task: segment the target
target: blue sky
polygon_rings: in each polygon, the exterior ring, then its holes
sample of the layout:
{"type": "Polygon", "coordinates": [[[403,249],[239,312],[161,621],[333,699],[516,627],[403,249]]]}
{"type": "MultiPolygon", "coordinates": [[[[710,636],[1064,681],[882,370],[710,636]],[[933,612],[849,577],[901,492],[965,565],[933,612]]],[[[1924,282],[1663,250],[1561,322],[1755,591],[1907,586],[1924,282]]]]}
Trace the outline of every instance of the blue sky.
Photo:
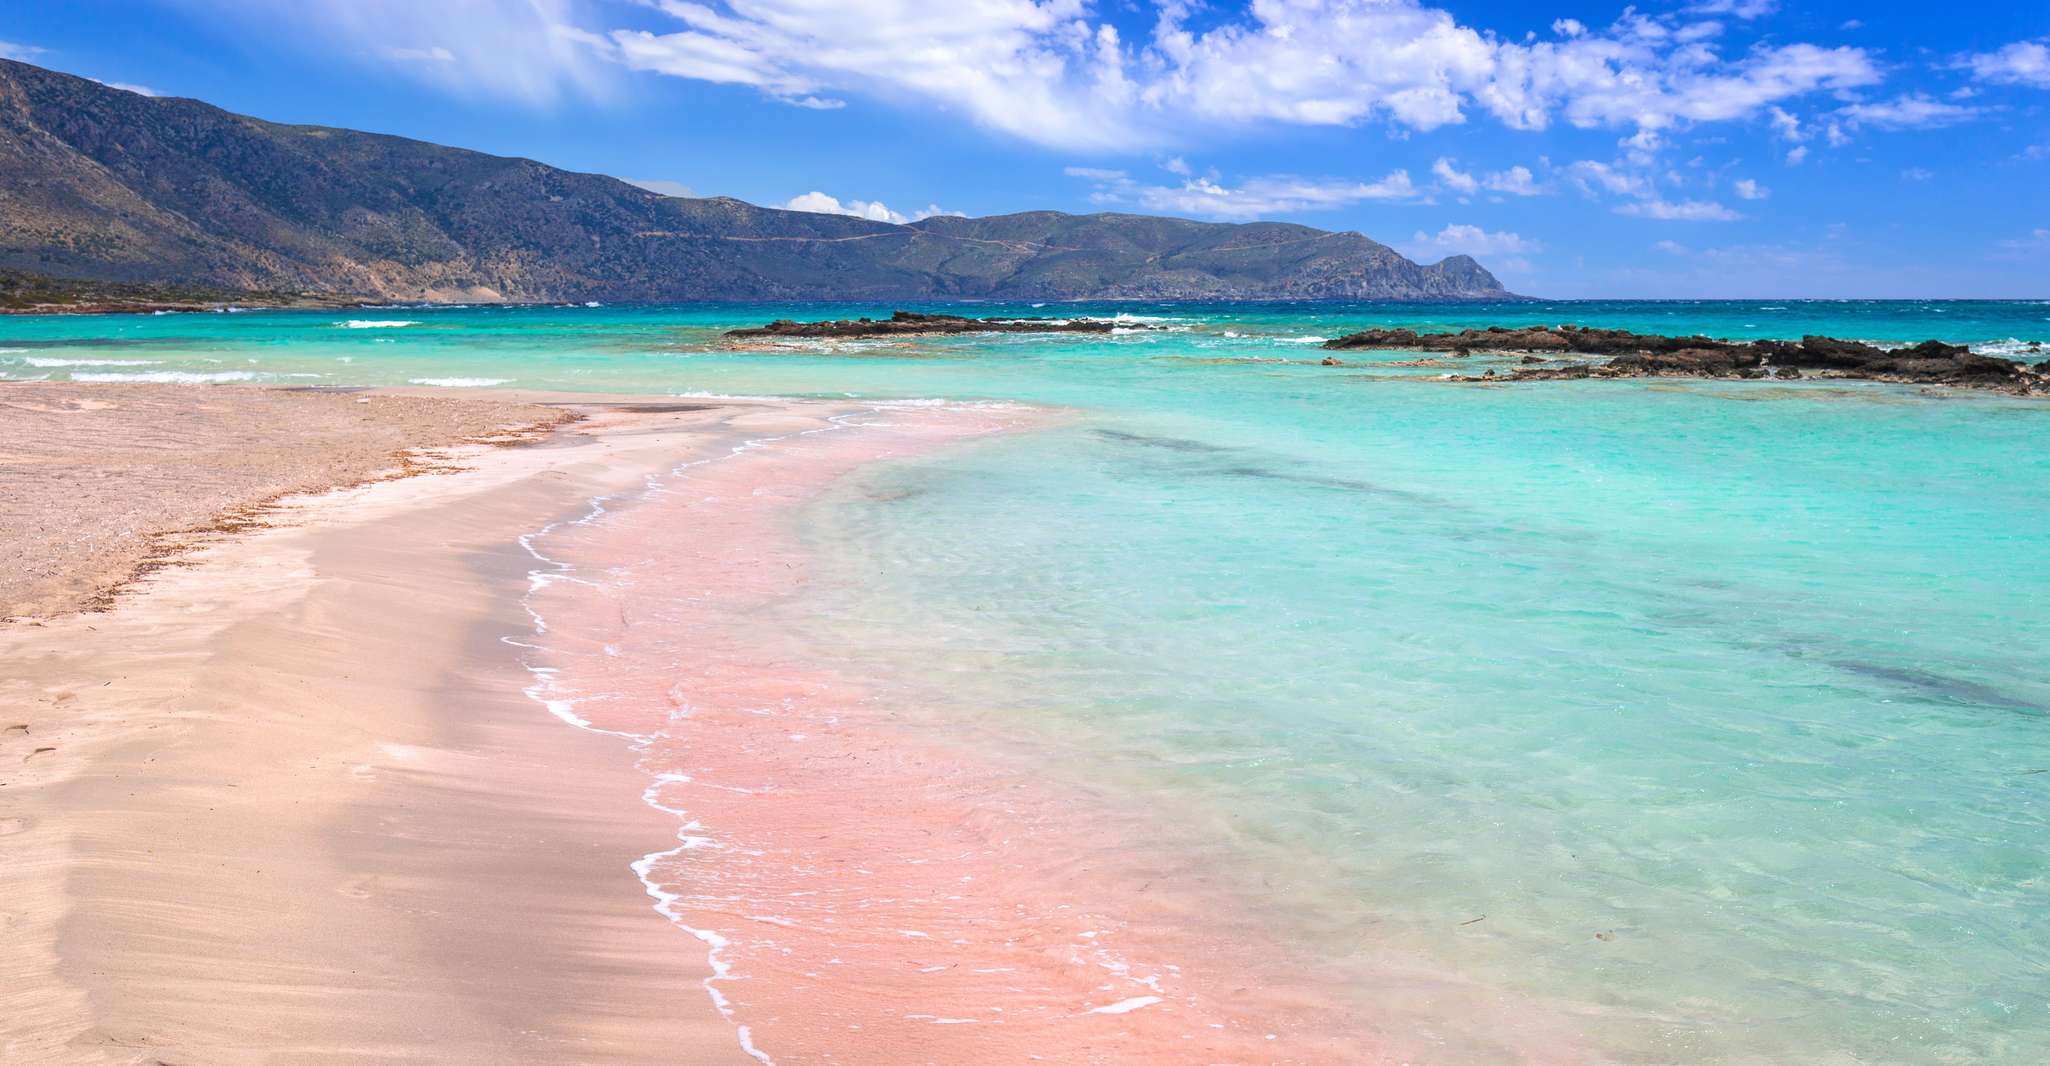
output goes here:
{"type": "Polygon", "coordinates": [[[210,0],[0,1],[0,53],[147,92],[195,97],[260,117],[393,133],[758,203],[912,218],[935,210],[979,215],[1040,208],[1137,211],[1229,220],[1269,218],[1364,232],[1424,261],[1468,251],[1522,292],[1561,297],[1924,296],[2050,297],[2050,4],[1700,0],[1655,4],[1262,0],[1249,4],[1105,0],[210,0]]]}

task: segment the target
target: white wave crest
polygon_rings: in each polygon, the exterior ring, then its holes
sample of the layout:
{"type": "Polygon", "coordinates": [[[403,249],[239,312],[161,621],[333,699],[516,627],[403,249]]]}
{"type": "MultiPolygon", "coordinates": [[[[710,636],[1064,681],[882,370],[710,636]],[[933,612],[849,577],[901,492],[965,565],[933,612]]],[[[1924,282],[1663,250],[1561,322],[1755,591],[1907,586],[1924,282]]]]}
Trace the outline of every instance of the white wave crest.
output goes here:
{"type": "Polygon", "coordinates": [[[411,320],[348,320],[335,325],[341,328],[357,329],[397,328],[418,325],[419,321],[411,320]]]}
{"type": "Polygon", "coordinates": [[[74,381],[92,383],[122,383],[205,384],[255,380],[258,375],[246,371],[206,372],[157,371],[134,373],[106,372],[92,373],[71,373],[70,378],[74,381]]]}
{"type": "MultiPolygon", "coordinates": [[[[87,358],[75,359],[45,357],[29,357],[23,361],[30,366],[40,368],[86,367],[125,367],[159,365],[162,361],[152,360],[94,359],[87,358]]],[[[19,349],[0,349],[0,351],[19,351],[19,349]]]]}

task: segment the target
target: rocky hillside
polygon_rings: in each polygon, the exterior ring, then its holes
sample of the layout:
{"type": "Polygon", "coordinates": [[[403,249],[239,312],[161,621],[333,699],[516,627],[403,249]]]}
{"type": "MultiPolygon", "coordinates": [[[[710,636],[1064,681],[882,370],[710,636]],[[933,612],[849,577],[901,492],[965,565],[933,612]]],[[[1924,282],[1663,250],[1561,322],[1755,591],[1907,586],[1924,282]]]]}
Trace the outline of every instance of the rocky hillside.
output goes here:
{"type": "Polygon", "coordinates": [[[150,98],[18,62],[0,61],[0,267],[54,277],[400,299],[672,301],[780,298],[849,299],[981,298],[1051,300],[1107,297],[1190,299],[1482,299],[1508,296],[1494,277],[1465,255],[1423,266],[1364,236],[1280,223],[1220,224],[1151,216],[1038,212],[980,218],[940,217],[906,225],[758,207],[734,199],[667,197],[606,177],[383,135],[265,122],[185,99],[150,98]]]}

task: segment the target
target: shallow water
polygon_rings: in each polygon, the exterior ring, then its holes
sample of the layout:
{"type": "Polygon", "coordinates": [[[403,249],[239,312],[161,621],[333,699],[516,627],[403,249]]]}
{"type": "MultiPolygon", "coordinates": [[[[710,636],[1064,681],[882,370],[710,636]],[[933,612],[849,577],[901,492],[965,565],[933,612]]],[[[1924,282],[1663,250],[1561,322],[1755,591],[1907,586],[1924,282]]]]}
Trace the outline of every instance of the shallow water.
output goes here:
{"type": "Polygon", "coordinates": [[[12,377],[206,375],[310,383],[480,382],[582,390],[1021,400],[1065,410],[1051,426],[859,468],[795,512],[808,580],[751,616],[822,669],[909,707],[900,728],[991,750],[1137,825],[1248,908],[1220,920],[1257,926],[1387,1008],[1386,1026],[1463,1062],[1528,1060],[1565,1030],[1589,1058],[1631,1062],[2034,1063],[2050,1043],[2050,719],[2050,570],[2050,404],[1868,384],[1617,381],[1485,387],[1438,382],[1444,367],[1322,368],[1313,341],[1353,328],[1563,322],[1739,337],[1823,334],[1887,341],[1941,339],[1999,352],[2050,339],[2050,304],[1794,302],[1352,307],[1089,307],[1174,327],[1109,337],[1011,337],[725,348],[720,328],[844,308],[497,309],[0,320],[0,372],[12,377]],[[1500,1007],[1486,1025],[1530,1025],[1530,1040],[1458,1034],[1481,997],[1500,1007]],[[348,319],[417,323],[348,329],[348,319]]]}

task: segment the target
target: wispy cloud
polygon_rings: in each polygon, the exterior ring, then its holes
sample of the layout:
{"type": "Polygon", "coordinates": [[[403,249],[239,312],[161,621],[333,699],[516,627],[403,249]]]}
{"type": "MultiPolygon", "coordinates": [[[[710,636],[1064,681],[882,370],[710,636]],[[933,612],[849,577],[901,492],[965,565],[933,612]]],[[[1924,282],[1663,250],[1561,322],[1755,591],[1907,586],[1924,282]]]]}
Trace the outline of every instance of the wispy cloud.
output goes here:
{"type": "Polygon", "coordinates": [[[1849,123],[1892,129],[1919,129],[1951,125],[1968,120],[1980,114],[1979,108],[1938,100],[1923,93],[1911,93],[1880,102],[1850,104],[1837,111],[1849,123]]]}
{"type": "Polygon", "coordinates": [[[608,39],[583,28],[594,12],[578,0],[299,0],[285,5],[265,0],[190,0],[221,11],[243,23],[276,27],[291,46],[329,50],[341,57],[353,56],[457,94],[545,108],[567,97],[610,98],[622,81],[608,39]]]}
{"type": "Polygon", "coordinates": [[[31,61],[37,56],[44,54],[47,50],[42,47],[5,40],[0,40],[0,59],[6,59],[20,61],[31,61]]]}
{"type": "Polygon", "coordinates": [[[628,26],[615,8],[569,0],[308,0],[285,8],[249,0],[193,0],[282,18],[308,40],[344,42],[360,55],[453,90],[542,105],[569,94],[603,96],[621,69],[749,88],[799,107],[836,108],[857,97],[954,113],[1004,135],[1047,145],[1130,152],[1271,125],[1344,126],[1377,123],[1417,132],[1487,118],[1516,129],[1539,130],[1553,125],[1658,130],[1740,119],[1806,96],[1861,89],[1882,80],[1877,62],[1863,49],[1769,40],[1741,51],[1723,51],[1709,14],[1743,20],[1770,10],[1762,0],[1706,0],[1688,13],[1649,15],[1630,10],[1606,28],[1560,18],[1547,39],[1506,40],[1421,0],[1265,1],[1222,15],[1179,0],[1159,2],[1150,26],[1113,23],[1084,0],[847,0],[829,5],[810,0],[640,0],[658,22],[628,26]]]}
{"type": "Polygon", "coordinates": [[[1732,221],[1742,218],[1741,214],[1723,205],[1709,201],[1689,200],[1674,202],[1657,197],[1616,206],[1615,212],[1624,215],[1666,221],[1732,221]]]}
{"type": "Polygon", "coordinates": [[[1123,171],[1070,166],[1065,173],[1092,181],[1095,187],[1090,199],[1099,204],[1136,206],[1149,211],[1226,219],[1248,219],[1339,208],[1363,202],[1417,202],[1426,198],[1405,169],[1393,170],[1377,181],[1273,175],[1255,176],[1230,184],[1214,170],[1206,175],[1188,175],[1176,184],[1148,184],[1135,179],[1123,171]]]}

